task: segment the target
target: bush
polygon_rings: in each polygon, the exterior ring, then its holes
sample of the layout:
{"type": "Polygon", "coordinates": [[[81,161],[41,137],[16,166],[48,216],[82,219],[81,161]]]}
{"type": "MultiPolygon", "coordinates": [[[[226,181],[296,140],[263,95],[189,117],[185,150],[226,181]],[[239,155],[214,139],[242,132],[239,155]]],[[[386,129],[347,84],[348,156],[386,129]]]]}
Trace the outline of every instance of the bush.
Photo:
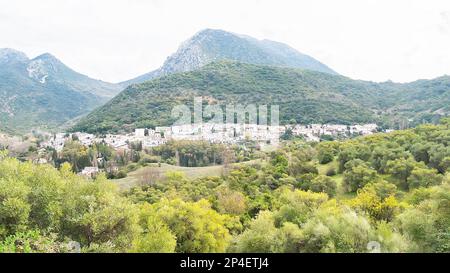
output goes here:
{"type": "MultiPolygon", "coordinates": [[[[343,186],[347,192],[355,192],[359,189],[362,188],[366,185],[371,182],[375,182],[380,181],[376,171],[370,168],[366,164],[362,164],[348,169],[344,172],[343,186]]],[[[346,164],[347,167],[350,164],[346,164]]]]}
{"type": "Polygon", "coordinates": [[[322,149],[318,151],[318,159],[320,164],[326,164],[332,162],[334,160],[334,156],[333,153],[322,149]]]}
{"type": "Polygon", "coordinates": [[[127,172],[131,172],[136,170],[137,168],[138,170],[138,165],[134,163],[130,163],[130,164],[126,166],[126,168],[127,172]]]}
{"type": "Polygon", "coordinates": [[[328,168],[326,172],[326,176],[335,176],[337,173],[336,169],[333,167],[329,167],[331,168],[328,168]]]}
{"type": "Polygon", "coordinates": [[[309,189],[314,192],[322,192],[326,193],[331,197],[335,196],[337,186],[335,181],[327,176],[320,175],[311,181],[311,183],[309,189]]]}
{"type": "Polygon", "coordinates": [[[115,178],[119,179],[127,177],[127,173],[123,170],[119,171],[116,175],[115,178]]]}
{"type": "Polygon", "coordinates": [[[139,164],[143,165],[145,164],[152,163],[156,163],[160,162],[161,158],[157,156],[154,156],[146,155],[144,156],[140,159],[139,164]]]}

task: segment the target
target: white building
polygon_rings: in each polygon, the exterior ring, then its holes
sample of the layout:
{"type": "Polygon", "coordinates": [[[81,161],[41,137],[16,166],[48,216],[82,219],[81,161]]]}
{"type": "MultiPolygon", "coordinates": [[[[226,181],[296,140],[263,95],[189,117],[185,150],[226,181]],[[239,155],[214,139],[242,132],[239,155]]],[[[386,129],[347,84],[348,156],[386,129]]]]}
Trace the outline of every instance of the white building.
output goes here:
{"type": "Polygon", "coordinates": [[[259,143],[277,143],[288,128],[292,130],[293,134],[299,136],[303,136],[306,141],[320,141],[321,137],[325,135],[341,138],[349,137],[355,134],[364,135],[372,134],[377,131],[377,124],[371,124],[354,125],[324,124],[298,125],[274,126],[256,124],[212,123],[195,124],[175,125],[171,127],[157,127],[154,129],[141,128],[135,129],[134,133],[130,134],[119,134],[121,135],[108,134],[104,136],[98,137],[91,134],[83,133],[66,134],[62,133],[52,136],[48,141],[41,144],[42,147],[51,147],[55,149],[59,152],[63,149],[65,142],[71,139],[73,135],[77,135],[80,142],[85,146],[90,146],[95,143],[104,143],[115,149],[129,149],[129,143],[141,142],[144,148],[158,146],[163,144],[170,140],[201,140],[216,143],[233,144],[248,140],[255,141],[259,143]]]}
{"type": "Polygon", "coordinates": [[[95,174],[96,175],[99,171],[98,167],[86,167],[81,171],[81,175],[92,178],[95,174]]]}
{"type": "Polygon", "coordinates": [[[147,129],[141,128],[137,129],[135,129],[135,136],[138,137],[145,137],[145,130],[147,129]]]}

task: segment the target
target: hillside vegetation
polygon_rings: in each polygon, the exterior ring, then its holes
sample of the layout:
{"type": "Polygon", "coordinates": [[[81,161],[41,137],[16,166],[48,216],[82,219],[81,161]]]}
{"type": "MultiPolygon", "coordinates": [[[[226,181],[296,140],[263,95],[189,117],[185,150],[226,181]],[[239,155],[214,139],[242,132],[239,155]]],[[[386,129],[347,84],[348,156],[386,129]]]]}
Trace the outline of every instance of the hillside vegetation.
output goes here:
{"type": "Polygon", "coordinates": [[[294,122],[303,124],[316,123],[328,123],[347,124],[376,122],[386,127],[404,127],[406,122],[412,125],[427,122],[434,122],[441,116],[450,113],[450,77],[442,77],[434,80],[413,82],[408,84],[384,83],[377,83],[353,80],[342,76],[299,69],[274,67],[223,61],[207,65],[199,70],[171,75],[129,87],[105,105],[94,111],[74,126],[73,130],[92,132],[108,132],[129,131],[134,128],[172,125],[175,120],[171,117],[171,111],[174,106],[180,104],[192,106],[194,97],[202,96],[205,103],[225,105],[230,104],[280,105],[280,118],[282,123],[294,122]]]}
{"type": "Polygon", "coordinates": [[[237,165],[221,176],[193,178],[189,179],[179,172],[169,172],[164,179],[141,185],[123,192],[119,191],[114,182],[100,175],[94,180],[87,180],[72,173],[70,164],[64,162],[58,170],[48,165],[35,165],[7,157],[2,152],[0,161],[0,252],[72,252],[70,241],[80,242],[82,252],[302,252],[368,252],[368,242],[378,241],[381,252],[450,252],[450,119],[442,119],[442,125],[423,125],[413,129],[384,134],[377,134],[345,141],[323,142],[313,145],[300,141],[286,142],[276,151],[268,153],[262,160],[247,164],[237,165]]]}
{"type": "Polygon", "coordinates": [[[11,133],[24,133],[29,132],[33,129],[53,129],[59,125],[78,116],[85,114],[104,103],[122,90],[118,85],[95,80],[74,71],[50,54],[44,54],[30,60],[24,53],[10,49],[0,49],[0,131],[11,133]]]}

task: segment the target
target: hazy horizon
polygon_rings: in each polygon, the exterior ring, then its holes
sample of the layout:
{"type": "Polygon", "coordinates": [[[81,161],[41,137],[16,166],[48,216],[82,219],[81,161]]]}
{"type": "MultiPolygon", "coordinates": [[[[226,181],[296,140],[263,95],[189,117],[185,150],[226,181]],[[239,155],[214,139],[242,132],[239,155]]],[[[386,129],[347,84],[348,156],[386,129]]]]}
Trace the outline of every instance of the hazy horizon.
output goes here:
{"type": "Polygon", "coordinates": [[[174,53],[181,43],[202,29],[211,28],[247,35],[260,39],[267,39],[287,44],[295,49],[320,61],[339,73],[350,78],[380,82],[390,80],[397,82],[408,82],[420,79],[428,79],[450,74],[450,2],[440,0],[423,2],[415,1],[361,1],[354,0],[342,1],[273,1],[255,0],[242,2],[232,1],[144,1],[139,0],[93,1],[88,2],[47,0],[37,2],[24,0],[14,1],[0,0],[0,48],[12,48],[22,51],[32,58],[46,52],[53,54],[72,69],[96,79],[112,82],[124,81],[158,68],[170,54],[174,53]]]}

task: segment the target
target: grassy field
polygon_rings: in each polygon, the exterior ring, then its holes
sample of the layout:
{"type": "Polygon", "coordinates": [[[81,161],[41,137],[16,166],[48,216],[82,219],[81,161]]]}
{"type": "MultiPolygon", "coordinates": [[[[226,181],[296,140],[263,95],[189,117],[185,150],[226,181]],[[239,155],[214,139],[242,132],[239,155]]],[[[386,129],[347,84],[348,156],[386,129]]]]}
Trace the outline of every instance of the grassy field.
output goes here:
{"type": "MultiPolygon", "coordinates": [[[[336,199],[348,199],[352,198],[356,196],[356,193],[349,193],[345,192],[342,184],[343,182],[343,175],[341,174],[337,174],[329,177],[331,178],[336,182],[337,186],[336,199]]],[[[326,164],[318,164],[317,167],[318,165],[319,174],[326,175],[327,171],[331,168],[334,168],[337,172],[338,168],[338,163],[336,160],[326,164]]]]}
{"type": "MultiPolygon", "coordinates": [[[[143,167],[129,173],[126,178],[110,180],[118,184],[121,189],[125,190],[138,185],[143,181],[150,171],[161,178],[162,180],[167,172],[182,172],[187,178],[192,179],[211,176],[219,176],[223,175],[224,165],[219,165],[203,167],[181,167],[162,163],[159,167],[158,164],[151,164],[151,166],[143,167]]],[[[329,177],[336,181],[337,189],[336,199],[347,199],[355,197],[356,193],[346,193],[344,190],[342,185],[343,181],[343,174],[338,174],[329,177]]],[[[325,175],[330,168],[337,170],[338,166],[337,160],[326,164],[318,164],[319,174],[325,175]]],[[[245,162],[232,164],[235,165],[250,164],[256,162],[256,160],[245,162]]]]}
{"type": "Polygon", "coordinates": [[[154,164],[151,166],[144,167],[132,172],[128,173],[127,177],[122,179],[112,180],[118,184],[120,188],[125,189],[132,187],[139,184],[142,180],[144,176],[146,176],[149,170],[154,173],[157,173],[158,176],[163,177],[166,172],[171,171],[181,172],[188,178],[194,179],[195,178],[210,176],[220,176],[223,171],[223,165],[219,165],[203,167],[180,167],[162,163],[160,167],[158,167],[158,164],[154,164]]]}
{"type": "MultiPolygon", "coordinates": [[[[149,171],[153,173],[162,178],[164,177],[165,173],[172,171],[180,172],[184,174],[187,178],[192,179],[203,177],[214,176],[220,176],[223,174],[224,166],[222,165],[218,165],[203,167],[183,167],[166,164],[162,163],[159,168],[158,164],[153,164],[150,166],[140,168],[135,171],[128,173],[127,177],[122,179],[110,180],[118,184],[121,189],[128,189],[132,187],[137,185],[148,176],[149,171]]],[[[232,165],[235,166],[241,164],[250,164],[255,162],[258,160],[246,161],[248,162],[236,163],[232,165]]]]}

